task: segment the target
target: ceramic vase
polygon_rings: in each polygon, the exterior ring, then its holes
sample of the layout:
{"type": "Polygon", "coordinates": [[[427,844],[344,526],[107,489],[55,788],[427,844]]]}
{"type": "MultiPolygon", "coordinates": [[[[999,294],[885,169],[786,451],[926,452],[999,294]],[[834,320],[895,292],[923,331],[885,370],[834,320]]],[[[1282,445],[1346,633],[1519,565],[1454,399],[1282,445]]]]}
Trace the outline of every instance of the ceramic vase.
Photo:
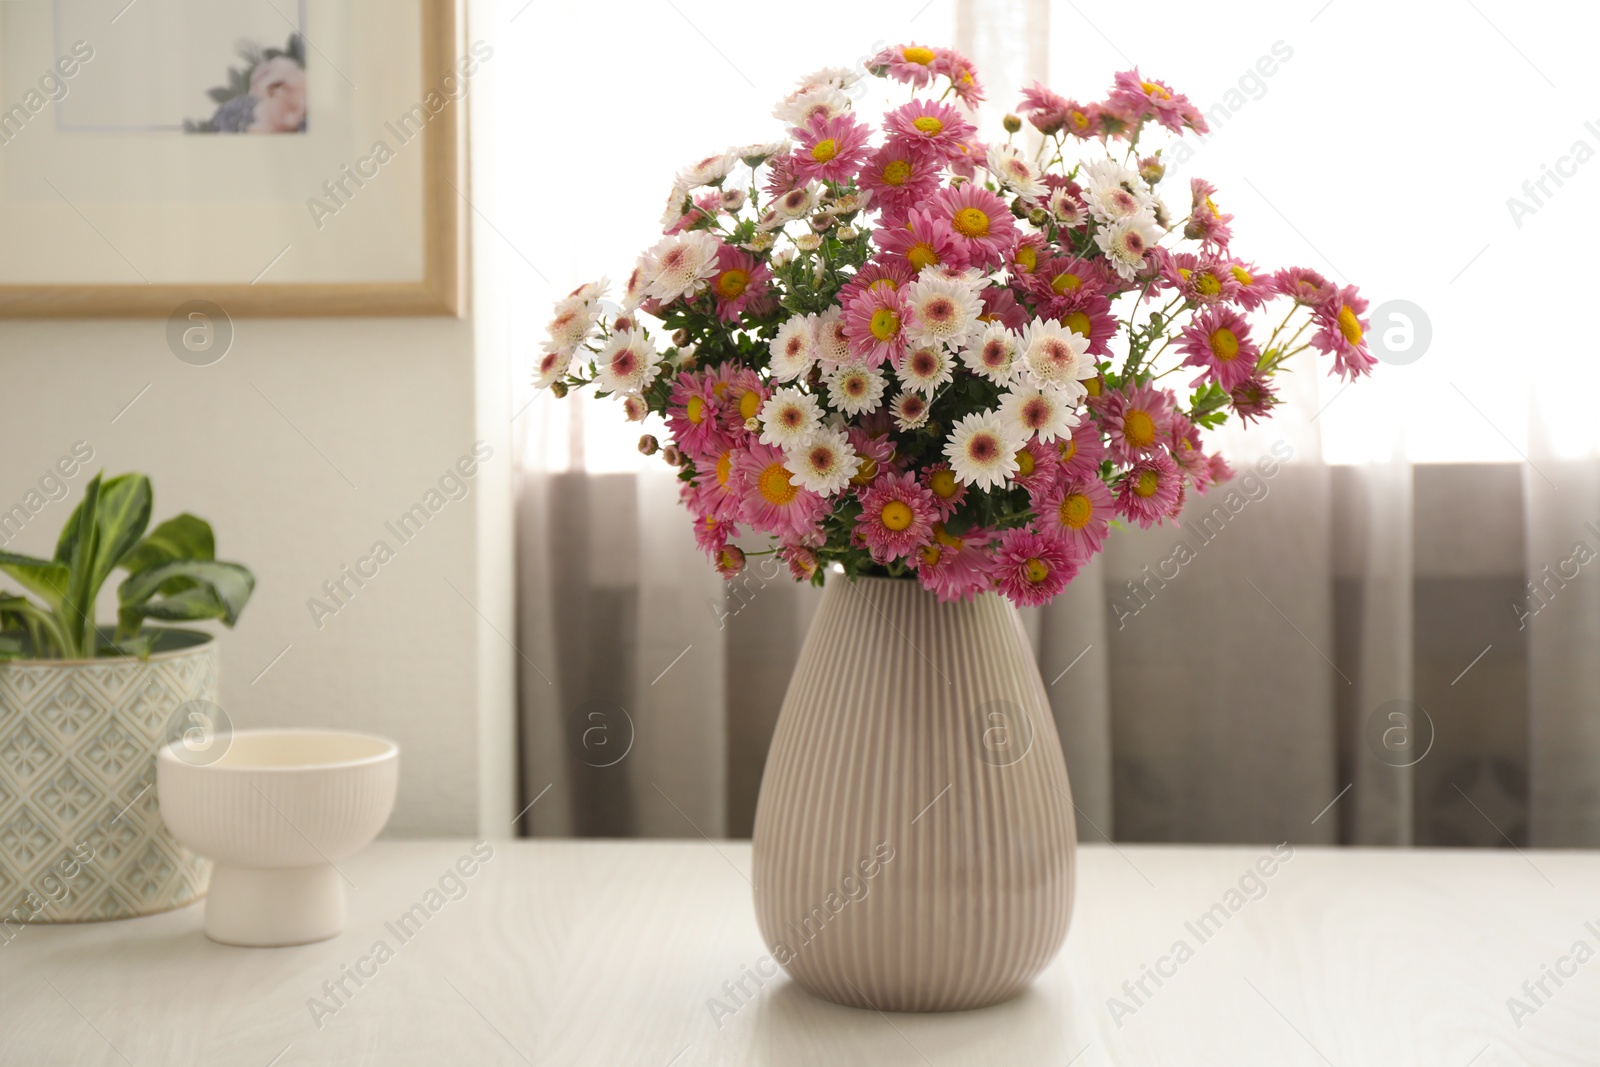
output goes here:
{"type": "Polygon", "coordinates": [[[1068,931],[1074,891],[1075,820],[1063,754],[1034,657],[1014,607],[992,592],[965,603],[942,603],[913,580],[830,576],[783,703],[762,782],[753,836],[753,884],[758,923],[773,957],[805,990],[833,1002],[885,1011],[948,1011],[991,1005],[1019,993],[1055,957],[1068,931]]]}

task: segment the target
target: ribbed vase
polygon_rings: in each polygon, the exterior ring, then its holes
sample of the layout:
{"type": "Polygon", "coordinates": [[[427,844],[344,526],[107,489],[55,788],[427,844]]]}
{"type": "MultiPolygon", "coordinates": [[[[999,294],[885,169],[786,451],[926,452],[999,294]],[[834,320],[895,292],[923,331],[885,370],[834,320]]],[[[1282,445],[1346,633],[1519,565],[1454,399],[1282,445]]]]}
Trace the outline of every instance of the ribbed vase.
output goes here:
{"type": "Polygon", "coordinates": [[[776,961],[813,994],[844,1005],[899,1011],[946,1011],[988,1006],[1020,992],[1054,957],[1066,937],[1073,903],[1075,823],[1063,755],[1034,657],[1013,606],[991,592],[969,603],[941,604],[913,580],[830,576],[783,703],[763,778],[753,834],[755,907],[763,936],[776,961]]]}

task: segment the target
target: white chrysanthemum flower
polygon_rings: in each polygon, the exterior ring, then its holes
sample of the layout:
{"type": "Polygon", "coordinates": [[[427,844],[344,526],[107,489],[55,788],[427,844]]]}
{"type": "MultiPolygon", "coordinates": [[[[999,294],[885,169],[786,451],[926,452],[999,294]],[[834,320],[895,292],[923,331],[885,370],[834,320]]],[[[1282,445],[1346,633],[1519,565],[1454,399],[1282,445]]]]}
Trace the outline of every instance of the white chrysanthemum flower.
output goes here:
{"type": "Polygon", "coordinates": [[[826,86],[843,90],[851,87],[861,80],[864,72],[859,68],[837,67],[826,67],[800,79],[796,92],[803,92],[819,86],[826,86]]]}
{"type": "Polygon", "coordinates": [[[1105,157],[1083,162],[1079,170],[1078,182],[1081,186],[1098,185],[1125,185],[1135,189],[1143,188],[1142,181],[1137,172],[1109,157],[1105,157]]]}
{"type": "MultiPolygon", "coordinates": [[[[1036,436],[1042,443],[1067,438],[1080,419],[1072,410],[1075,399],[1069,391],[1050,387],[1020,387],[1001,395],[998,413],[1001,421],[1014,438],[1025,441],[1036,436]]],[[[1084,391],[1082,385],[1073,381],[1080,396],[1084,391]]]]}
{"type": "Polygon", "coordinates": [[[646,290],[646,296],[668,304],[682,296],[691,296],[702,289],[710,277],[716,273],[718,240],[705,231],[690,231],[678,235],[665,237],[649,250],[647,271],[652,278],[646,290]]]}
{"type": "Polygon", "coordinates": [[[790,127],[805,127],[816,117],[834,118],[852,109],[851,99],[840,89],[829,85],[817,85],[791,94],[776,105],[772,115],[790,127]]]}
{"type": "Polygon", "coordinates": [[[534,383],[536,388],[545,389],[566,375],[572,364],[572,353],[567,351],[545,351],[536,365],[534,383]]]}
{"type": "Polygon", "coordinates": [[[904,355],[897,370],[897,375],[905,387],[931,397],[940,386],[952,380],[954,360],[938,345],[924,345],[913,349],[904,355]]]}
{"type": "Polygon", "coordinates": [[[754,167],[774,156],[786,153],[791,149],[791,143],[787,140],[782,140],[771,142],[745,145],[730,150],[730,154],[740,159],[748,165],[754,167]]]}
{"type": "Polygon", "coordinates": [[[861,460],[845,434],[837,429],[820,429],[805,443],[786,450],[783,465],[803,488],[830,497],[843,490],[860,469],[861,460]]]}
{"type": "Polygon", "coordinates": [[[891,409],[898,430],[907,431],[927,425],[931,409],[930,401],[917,392],[907,391],[898,394],[891,403],[891,409]]]}
{"type": "Polygon", "coordinates": [[[973,283],[963,276],[949,276],[928,268],[904,290],[908,313],[905,325],[906,336],[914,343],[958,346],[972,330],[983,308],[973,283]]]}
{"type": "Polygon", "coordinates": [[[689,190],[719,183],[730,173],[739,160],[731,151],[707,157],[683,169],[676,175],[675,184],[689,190]]]}
{"type": "Polygon", "coordinates": [[[1144,263],[1146,253],[1160,240],[1161,232],[1150,215],[1137,215],[1129,218],[1119,220],[1099,230],[1095,236],[1096,243],[1117,272],[1124,280],[1132,280],[1144,263]]]}
{"type": "Polygon", "coordinates": [[[1147,216],[1153,223],[1154,217],[1148,198],[1121,185],[1092,185],[1084,188],[1084,200],[1092,217],[1102,225],[1108,225],[1119,220],[1147,216]]]}
{"type": "Polygon", "coordinates": [[[1072,228],[1083,224],[1087,219],[1088,213],[1084,205],[1065,188],[1058,188],[1051,191],[1048,201],[1048,209],[1060,225],[1072,228]]]}
{"type": "Polygon", "coordinates": [[[659,221],[663,227],[670,227],[681,218],[690,205],[689,198],[689,188],[680,183],[675,181],[669,193],[667,202],[659,221]]]}
{"type": "Polygon", "coordinates": [[[805,444],[821,427],[822,411],[815,397],[794,387],[784,387],[776,390],[763,405],[759,414],[762,430],[759,440],[763,443],[787,450],[805,444]]]}
{"type": "Polygon", "coordinates": [[[651,254],[647,251],[638,258],[635,268],[631,271],[624,284],[621,296],[621,307],[623,312],[629,314],[636,310],[645,298],[653,276],[651,272],[651,254]]]}
{"type": "Polygon", "coordinates": [[[818,359],[825,367],[852,361],[849,338],[845,331],[845,318],[843,309],[837,305],[830,308],[817,317],[815,330],[818,359]]]}
{"type": "Polygon", "coordinates": [[[596,382],[600,389],[619,394],[638,393],[646,387],[659,375],[661,356],[642,332],[629,330],[615,333],[596,359],[596,382]]]}
{"type": "Polygon", "coordinates": [[[770,366],[774,379],[781,381],[793,381],[805,375],[810,369],[817,354],[816,321],[812,316],[797,316],[785,321],[770,344],[770,366]]]}
{"type": "Polygon", "coordinates": [[[785,222],[798,220],[811,213],[818,204],[818,189],[815,183],[807,183],[805,186],[791,190],[771,202],[771,210],[775,217],[785,222]]]}
{"type": "Polygon", "coordinates": [[[1021,342],[1022,360],[1036,383],[1066,389],[1083,378],[1092,377],[1097,373],[1093,360],[1086,357],[1089,340],[1057,321],[1035,319],[1026,327],[1021,342]]]}
{"type": "Polygon", "coordinates": [[[961,351],[961,361],[974,373],[982,376],[997,384],[1004,385],[1012,379],[1015,373],[1015,364],[1021,350],[1019,337],[1000,323],[991,323],[961,351]]]}
{"type": "Polygon", "coordinates": [[[602,310],[598,300],[585,299],[575,295],[563,299],[555,305],[555,314],[548,326],[549,336],[548,348],[571,354],[586,341],[597,324],[602,310]]]}
{"type": "Polygon", "coordinates": [[[1045,194],[1048,187],[1042,182],[1040,168],[1024,157],[1022,153],[1013,147],[1001,144],[990,146],[987,157],[987,169],[1005,186],[1011,188],[1026,198],[1035,199],[1045,194]]]}
{"type": "Polygon", "coordinates": [[[1022,443],[1012,440],[996,412],[980,412],[969,414],[955,424],[942,450],[958,480],[967,485],[976,485],[986,489],[1003,487],[1020,466],[1014,455],[1022,443]]]}
{"type": "Polygon", "coordinates": [[[831,405],[853,416],[869,413],[878,409],[881,404],[887,381],[883,374],[860,363],[840,362],[827,381],[829,401],[831,405]]]}

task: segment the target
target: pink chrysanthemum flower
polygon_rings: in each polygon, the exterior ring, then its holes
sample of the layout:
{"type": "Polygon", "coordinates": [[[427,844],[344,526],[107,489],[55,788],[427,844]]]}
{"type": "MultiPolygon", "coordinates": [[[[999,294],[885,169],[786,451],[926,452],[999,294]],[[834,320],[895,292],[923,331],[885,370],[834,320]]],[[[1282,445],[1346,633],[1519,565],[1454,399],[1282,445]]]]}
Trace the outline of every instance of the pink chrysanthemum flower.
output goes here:
{"type": "Polygon", "coordinates": [[[695,511],[691,504],[691,511],[693,518],[693,532],[697,546],[713,559],[739,532],[736,523],[732,519],[695,511]]]}
{"type": "Polygon", "coordinates": [[[940,462],[923,469],[921,479],[932,495],[938,512],[937,519],[942,522],[946,520],[965,502],[967,487],[959,481],[948,463],[940,462]]]}
{"type": "Polygon", "coordinates": [[[865,65],[874,72],[919,89],[927,87],[937,72],[935,66],[939,54],[936,49],[912,43],[884,49],[867,61],[865,65]]]}
{"type": "Polygon", "coordinates": [[[1033,85],[1022,90],[1018,112],[1045,136],[1052,136],[1063,128],[1070,105],[1068,100],[1036,81],[1033,85]]]}
{"type": "Polygon", "coordinates": [[[859,534],[875,562],[883,563],[908,556],[931,538],[933,523],[939,514],[932,492],[917,481],[915,473],[909,471],[899,475],[887,475],[879,478],[860,494],[861,511],[856,520],[859,534]]]}
{"type": "Polygon", "coordinates": [[[1111,454],[1122,463],[1156,452],[1164,453],[1163,440],[1170,431],[1171,400],[1168,394],[1148,384],[1135,384],[1107,394],[1097,404],[1102,424],[1109,438],[1111,454]]]}
{"type": "Polygon", "coordinates": [[[1059,537],[1075,547],[1080,558],[1087,559],[1102,548],[1109,531],[1109,522],[1115,513],[1115,503],[1111,491],[1099,477],[1092,476],[1063,478],[1037,508],[1040,531],[1059,537]]]}
{"type": "Polygon", "coordinates": [[[846,438],[861,461],[856,474],[850,478],[850,483],[856,490],[857,496],[881,475],[898,473],[897,466],[893,461],[895,454],[894,444],[887,432],[876,432],[866,427],[873,421],[870,417],[846,428],[846,438]]]}
{"type": "Polygon", "coordinates": [[[885,115],[884,128],[889,137],[909,144],[921,146],[945,158],[953,159],[963,155],[963,147],[976,131],[962,116],[956,108],[944,103],[919,99],[896,108],[885,115]]]}
{"type": "Polygon", "coordinates": [[[1293,299],[1296,304],[1314,308],[1321,306],[1338,295],[1338,288],[1318,272],[1308,268],[1293,267],[1280,270],[1272,275],[1271,280],[1276,291],[1293,299]]]}
{"type": "Polygon", "coordinates": [[[1179,491],[1183,481],[1183,475],[1168,453],[1163,449],[1146,458],[1137,461],[1121,475],[1116,494],[1117,513],[1145,529],[1157,524],[1170,515],[1179,498],[1179,491]]]}
{"type": "Polygon", "coordinates": [[[716,571],[726,579],[731,579],[740,573],[745,569],[746,561],[744,552],[735,545],[724,545],[714,556],[716,571]]]}
{"type": "Polygon", "coordinates": [[[959,100],[970,109],[974,109],[986,99],[985,94],[970,60],[950,48],[937,48],[933,70],[950,80],[952,90],[959,100]]]}
{"type": "Polygon", "coordinates": [[[1003,200],[995,194],[968,181],[959,186],[942,190],[933,197],[930,204],[931,213],[948,226],[962,252],[963,262],[999,268],[1016,244],[1018,233],[1009,208],[1003,200]]]}
{"type": "Polygon", "coordinates": [[[1365,336],[1371,322],[1361,317],[1370,303],[1359,295],[1355,286],[1346,286],[1316,310],[1314,319],[1318,327],[1310,342],[1319,351],[1334,355],[1336,372],[1345,379],[1352,380],[1369,372],[1378,361],[1369,354],[1365,336]]]}
{"type": "Polygon", "coordinates": [[[790,130],[798,145],[792,155],[794,173],[800,180],[841,181],[853,176],[868,152],[869,129],[850,114],[828,118],[816,118],[808,126],[790,130]]]}
{"type": "Polygon", "coordinates": [[[677,446],[698,461],[718,456],[733,444],[717,418],[719,403],[713,389],[714,381],[703,379],[689,372],[682,372],[674,383],[668,398],[667,425],[677,446]]]}
{"type": "Polygon", "coordinates": [[[1232,411],[1248,426],[1253,419],[1270,417],[1271,410],[1278,402],[1275,391],[1267,380],[1256,376],[1252,376],[1229,391],[1232,411]]]}
{"type": "Polygon", "coordinates": [[[979,291],[979,297],[983,306],[978,319],[983,322],[999,324],[1012,331],[1019,331],[1026,326],[1030,319],[1028,312],[1016,299],[1010,288],[1006,287],[989,286],[979,291]]]}
{"type": "Polygon", "coordinates": [[[1220,485],[1232,479],[1236,473],[1223,455],[1219,454],[1213,454],[1207,458],[1210,471],[1210,485],[1220,485]]]}
{"type": "Polygon", "coordinates": [[[1177,466],[1188,475],[1197,488],[1203,489],[1210,479],[1210,469],[1198,428],[1184,415],[1174,412],[1169,443],[1170,452],[1177,466]]]}
{"type": "Polygon", "coordinates": [[[905,329],[908,312],[902,290],[874,285],[856,296],[847,307],[844,319],[844,330],[849,339],[851,352],[869,368],[875,368],[890,360],[897,362],[906,349],[908,342],[905,329]]]}
{"type": "Polygon", "coordinates": [[[1184,236],[1192,240],[1200,240],[1208,250],[1225,251],[1231,236],[1230,224],[1235,216],[1221,212],[1212,198],[1216,190],[1214,185],[1202,178],[1191,178],[1192,212],[1184,225],[1184,236]]]}
{"type": "Polygon", "coordinates": [[[797,581],[807,582],[812,580],[821,564],[815,551],[807,546],[796,544],[785,544],[778,550],[778,555],[787,565],[791,576],[797,581]]]}
{"type": "Polygon", "coordinates": [[[1174,91],[1166,83],[1156,80],[1145,80],[1135,68],[1116,74],[1111,102],[1137,116],[1132,122],[1137,123],[1142,117],[1152,117],[1164,127],[1180,135],[1186,128],[1201,133],[1207,133],[1209,128],[1203,116],[1186,97],[1174,91]]]}
{"type": "Polygon", "coordinates": [[[889,143],[879,148],[867,159],[858,172],[858,187],[871,193],[870,206],[880,208],[885,224],[904,220],[911,209],[924,202],[938,187],[938,178],[941,165],[939,155],[921,147],[901,141],[889,143]]]}
{"type": "Polygon", "coordinates": [[[1102,121],[1103,110],[1100,104],[1094,103],[1083,104],[1068,100],[1062,113],[1063,129],[1073,136],[1083,140],[1103,135],[1107,133],[1102,121]]]}
{"type": "Polygon", "coordinates": [[[768,267],[743,250],[723,243],[717,252],[717,272],[711,279],[710,289],[714,297],[718,318],[727,322],[737,322],[750,303],[765,293],[771,277],[768,267]]]}
{"type": "Polygon", "coordinates": [[[1084,478],[1097,476],[1106,453],[1106,445],[1097,424],[1093,420],[1085,419],[1074,428],[1070,437],[1058,443],[1062,474],[1065,478],[1084,478]]]}
{"type": "Polygon", "coordinates": [[[966,265],[965,250],[948,224],[926,210],[912,210],[903,226],[880,227],[874,232],[873,239],[883,251],[883,255],[905,262],[915,274],[929,266],[953,267],[960,268],[966,265]]]}
{"type": "Polygon", "coordinates": [[[1168,289],[1197,305],[1209,305],[1232,299],[1239,289],[1239,283],[1223,261],[1187,253],[1163,254],[1161,276],[1168,289]]]}
{"type": "Polygon", "coordinates": [[[869,288],[879,286],[897,290],[911,282],[917,274],[903,258],[892,258],[881,255],[867,261],[839,291],[838,302],[841,307],[848,308],[855,297],[869,288]]]}
{"type": "Polygon", "coordinates": [[[942,523],[934,523],[932,540],[911,557],[911,563],[922,586],[934,592],[940,602],[967,601],[992,587],[994,562],[989,546],[993,540],[993,534],[985,528],[974,527],[957,536],[946,531],[942,523]]]}
{"type": "Polygon", "coordinates": [[[1250,379],[1259,356],[1259,349],[1250,339],[1248,322],[1239,313],[1226,306],[1211,306],[1200,311],[1182,332],[1178,350],[1185,356],[1184,365],[1203,368],[1205,372],[1195,383],[1206,380],[1216,381],[1226,391],[1250,379]]]}
{"type": "Polygon", "coordinates": [[[1047,603],[1057,595],[1077,573],[1080,563],[1067,543],[1060,539],[1043,535],[1031,529],[1018,528],[1003,532],[994,556],[995,564],[994,578],[998,591],[1016,606],[1037,606],[1047,603]]]}
{"type": "Polygon", "coordinates": [[[737,521],[742,507],[743,488],[734,466],[735,450],[730,447],[711,459],[696,464],[692,506],[700,513],[720,519],[737,521]]]}
{"type": "Polygon", "coordinates": [[[1060,477],[1061,467],[1058,450],[1053,446],[1036,440],[1030,440],[1017,450],[1015,457],[1019,469],[1012,475],[1012,481],[1027,490],[1031,502],[1035,503],[1053,489],[1060,477]]]}
{"type": "Polygon", "coordinates": [[[753,432],[746,425],[747,421],[758,416],[764,403],[771,395],[772,387],[763,381],[758,373],[749,368],[739,368],[720,391],[713,385],[713,391],[719,393],[723,404],[722,415],[725,427],[733,441],[740,443],[753,432]]]}
{"type": "Polygon", "coordinates": [[[1235,258],[1227,262],[1226,269],[1233,278],[1237,286],[1232,297],[1233,302],[1248,311],[1257,309],[1276,294],[1270,275],[1260,273],[1254,265],[1248,262],[1235,258]]]}
{"type": "Polygon", "coordinates": [[[741,521],[758,531],[772,534],[784,539],[803,542],[817,533],[820,520],[829,510],[829,503],[820,495],[806,490],[795,482],[786,466],[784,453],[778,448],[756,443],[736,453],[734,463],[743,488],[741,521]]]}
{"type": "Polygon", "coordinates": [[[1108,299],[1096,291],[1081,290],[1069,297],[1063,297],[1050,307],[1051,315],[1069,330],[1088,340],[1087,355],[1092,356],[1111,356],[1110,340],[1117,334],[1118,321],[1108,299]]]}

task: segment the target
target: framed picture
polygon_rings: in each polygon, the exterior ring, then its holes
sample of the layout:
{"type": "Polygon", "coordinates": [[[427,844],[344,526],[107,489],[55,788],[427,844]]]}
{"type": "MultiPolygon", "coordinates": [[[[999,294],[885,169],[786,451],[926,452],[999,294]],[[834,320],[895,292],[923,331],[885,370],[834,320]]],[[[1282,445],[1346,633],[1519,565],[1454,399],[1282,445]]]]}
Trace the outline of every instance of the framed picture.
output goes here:
{"type": "Polygon", "coordinates": [[[169,316],[184,304],[212,303],[231,316],[380,315],[458,315],[462,309],[465,216],[462,173],[465,97],[493,48],[464,44],[456,0],[7,0],[0,16],[0,317],[169,316]]]}

